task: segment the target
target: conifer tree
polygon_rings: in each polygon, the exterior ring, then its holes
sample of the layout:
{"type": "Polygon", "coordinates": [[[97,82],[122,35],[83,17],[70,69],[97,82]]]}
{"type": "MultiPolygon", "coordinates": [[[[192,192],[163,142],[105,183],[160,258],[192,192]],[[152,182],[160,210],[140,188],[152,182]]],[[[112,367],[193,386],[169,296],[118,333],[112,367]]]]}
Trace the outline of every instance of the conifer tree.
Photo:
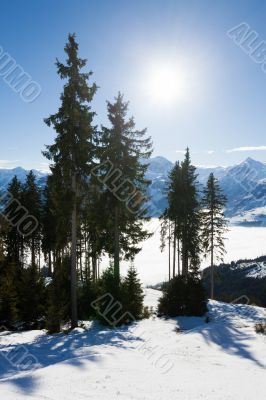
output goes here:
{"type": "Polygon", "coordinates": [[[122,254],[128,259],[132,259],[141,250],[136,244],[150,236],[143,226],[143,222],[148,219],[144,209],[144,205],[147,199],[146,193],[149,182],[145,178],[145,173],[149,165],[140,161],[150,157],[152,144],[150,137],[145,137],[146,129],[140,131],[136,130],[134,119],[132,118],[127,119],[128,103],[123,100],[123,96],[119,93],[114,103],[107,102],[108,116],[110,123],[110,127],[102,127],[102,134],[100,160],[100,165],[97,169],[96,173],[104,184],[103,194],[105,207],[107,211],[106,230],[108,234],[106,238],[106,251],[113,256],[114,262],[114,273],[115,277],[119,282],[120,274],[120,259],[122,254]]]}
{"type": "Polygon", "coordinates": [[[78,57],[78,45],[75,39],[75,35],[69,35],[68,42],[65,47],[65,51],[67,58],[66,65],[57,60],[56,65],[60,78],[67,80],[61,96],[61,104],[58,112],[45,120],[48,126],[53,126],[57,133],[54,145],[47,146],[47,151],[44,152],[45,156],[54,163],[51,167],[52,173],[56,174],[57,182],[60,180],[64,188],[62,204],[67,198],[69,201],[69,212],[71,215],[70,224],[71,238],[71,324],[72,328],[77,327],[77,274],[76,265],[77,259],[76,255],[77,247],[77,227],[79,212],[79,201],[80,187],[86,183],[86,179],[90,174],[93,163],[95,141],[94,137],[96,133],[95,127],[92,125],[94,114],[91,110],[90,104],[97,89],[96,85],[89,86],[88,81],[92,73],[82,73],[81,70],[86,64],[86,60],[78,57]]]}
{"type": "Polygon", "coordinates": [[[226,231],[227,222],[224,215],[223,211],[226,204],[226,198],[223,194],[218,182],[213,173],[212,172],[209,176],[206,187],[204,189],[202,203],[203,208],[202,215],[202,241],[205,252],[210,255],[211,259],[211,298],[214,299],[214,257],[216,253],[216,259],[222,261],[225,252],[224,243],[224,237],[223,235],[226,231]]]}
{"type": "Polygon", "coordinates": [[[180,257],[182,260],[182,275],[187,276],[189,272],[197,272],[199,268],[199,257],[201,249],[200,242],[200,211],[199,196],[197,186],[197,177],[194,166],[191,163],[189,152],[187,148],[184,161],[180,164],[177,162],[169,173],[168,184],[166,189],[168,205],[161,219],[162,219],[162,241],[165,240],[166,234],[167,220],[170,224],[170,228],[169,235],[173,244],[173,278],[176,274],[176,254],[178,258],[178,276],[181,272],[180,257]]]}
{"type": "Polygon", "coordinates": [[[53,200],[52,189],[51,185],[52,177],[48,176],[46,185],[43,192],[43,196],[42,217],[42,250],[44,254],[45,261],[47,261],[48,267],[48,275],[52,277],[52,256],[55,252],[56,246],[56,227],[58,224],[56,217],[56,212],[55,205],[53,200]]]}
{"type": "Polygon", "coordinates": [[[167,211],[170,221],[172,221],[173,241],[173,278],[176,274],[176,256],[177,254],[178,274],[180,276],[180,250],[181,230],[183,213],[183,209],[182,207],[184,199],[183,198],[182,175],[182,171],[179,162],[176,162],[172,170],[170,171],[168,181],[169,181],[167,189],[168,193],[168,207],[167,211]]]}
{"type": "MultiPolygon", "coordinates": [[[[17,229],[16,223],[21,218],[20,211],[13,213],[14,217],[11,222],[8,220],[6,226],[4,239],[5,241],[5,248],[8,262],[11,261],[17,264],[23,261],[25,246],[24,240],[22,236],[17,229]]],[[[15,207],[19,208],[21,203],[23,199],[23,191],[22,184],[18,181],[17,176],[14,176],[7,188],[7,192],[9,193],[11,197],[14,201],[15,207]]],[[[12,201],[9,202],[11,203],[7,203],[3,211],[3,216],[12,214],[12,201]]],[[[24,215],[24,211],[22,209],[22,216],[24,215]]]]}
{"type": "Polygon", "coordinates": [[[36,254],[40,252],[40,242],[41,236],[40,238],[41,220],[41,200],[40,196],[41,194],[39,189],[36,183],[36,178],[33,172],[34,171],[30,171],[26,177],[26,181],[23,187],[23,206],[27,209],[28,213],[34,217],[38,223],[36,224],[36,228],[25,240],[27,244],[30,249],[31,259],[31,266],[37,266],[36,258],[36,254]]]}
{"type": "Polygon", "coordinates": [[[187,276],[189,272],[196,273],[199,269],[199,257],[201,250],[200,228],[201,220],[199,196],[197,185],[197,179],[196,168],[192,165],[188,148],[187,148],[184,161],[181,163],[182,185],[181,210],[181,225],[180,234],[182,245],[182,275],[187,276]]]}
{"type": "Polygon", "coordinates": [[[144,294],[140,280],[138,279],[138,275],[136,270],[132,264],[129,269],[126,277],[124,281],[124,287],[126,298],[124,303],[124,307],[126,311],[130,312],[133,317],[137,320],[141,319],[143,315],[143,304],[144,294]]]}

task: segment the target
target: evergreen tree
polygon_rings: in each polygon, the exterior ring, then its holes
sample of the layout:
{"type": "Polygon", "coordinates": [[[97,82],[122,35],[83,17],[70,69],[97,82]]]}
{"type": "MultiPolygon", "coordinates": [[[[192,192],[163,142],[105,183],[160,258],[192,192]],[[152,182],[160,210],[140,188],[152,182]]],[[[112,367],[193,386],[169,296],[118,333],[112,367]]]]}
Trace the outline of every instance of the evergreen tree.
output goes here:
{"type": "Polygon", "coordinates": [[[0,319],[7,327],[19,319],[19,311],[20,297],[18,287],[18,283],[20,282],[22,269],[13,261],[6,260],[0,263],[0,319]]]}
{"type": "Polygon", "coordinates": [[[226,199],[222,192],[217,179],[214,176],[212,172],[208,179],[206,187],[204,189],[202,203],[203,208],[202,215],[202,241],[205,252],[211,256],[211,298],[214,299],[214,257],[216,252],[216,259],[222,261],[223,259],[223,255],[225,252],[223,235],[226,231],[227,222],[224,216],[223,210],[226,204],[226,199]]]}
{"type": "Polygon", "coordinates": [[[23,269],[21,275],[21,279],[17,283],[19,290],[19,310],[20,320],[26,323],[36,323],[39,318],[45,315],[46,301],[44,279],[40,275],[37,270],[36,265],[33,264],[23,269]]]}
{"type": "Polygon", "coordinates": [[[42,216],[42,250],[44,254],[44,257],[48,264],[48,276],[52,276],[52,255],[55,251],[56,247],[56,227],[58,223],[56,216],[56,211],[52,196],[52,192],[51,183],[52,177],[48,176],[46,185],[44,189],[43,195],[44,201],[43,199],[42,216]]]}
{"type": "Polygon", "coordinates": [[[136,270],[132,264],[129,269],[126,277],[124,283],[124,287],[126,298],[124,305],[125,309],[137,320],[141,319],[143,316],[143,306],[144,294],[143,289],[136,270]]]}
{"type": "Polygon", "coordinates": [[[162,288],[162,296],[159,301],[158,312],[161,315],[165,315],[170,317],[183,316],[203,316],[207,310],[207,298],[202,281],[195,276],[191,275],[185,276],[183,275],[174,277],[171,281],[164,284],[162,288]]]}
{"type": "Polygon", "coordinates": [[[69,211],[71,215],[71,222],[70,226],[71,232],[71,324],[72,328],[77,327],[77,272],[76,267],[77,259],[76,255],[77,247],[77,227],[79,212],[78,206],[79,200],[80,187],[86,183],[86,177],[90,175],[91,169],[93,165],[96,130],[92,124],[94,113],[91,111],[90,104],[97,89],[95,84],[88,86],[88,81],[92,73],[82,73],[81,70],[86,64],[86,60],[82,59],[78,57],[78,45],[75,40],[75,35],[69,35],[68,42],[65,47],[65,52],[67,55],[67,60],[65,65],[58,61],[56,62],[58,73],[61,79],[67,79],[61,98],[61,105],[57,113],[51,116],[45,120],[48,126],[53,126],[57,132],[57,136],[53,145],[47,147],[47,151],[43,154],[54,163],[51,167],[52,172],[57,177],[56,182],[60,180],[64,188],[62,205],[64,200],[69,199],[69,211]]]}
{"type": "Polygon", "coordinates": [[[197,185],[197,179],[196,168],[192,165],[188,148],[187,148],[184,161],[181,163],[182,185],[182,192],[180,208],[181,208],[180,234],[182,245],[182,275],[187,276],[189,272],[197,273],[199,269],[199,257],[201,250],[200,228],[201,220],[199,196],[197,185]]]}
{"type": "Polygon", "coordinates": [[[40,251],[40,245],[41,235],[40,237],[41,225],[40,223],[41,219],[41,205],[40,190],[36,183],[36,178],[33,172],[34,171],[30,171],[26,178],[26,181],[23,187],[23,206],[27,209],[28,213],[34,217],[37,221],[36,228],[31,234],[26,237],[25,242],[30,249],[31,259],[31,265],[36,267],[37,263],[36,256],[40,251]]]}
{"type": "Polygon", "coordinates": [[[46,320],[46,327],[50,333],[55,333],[60,331],[60,326],[62,321],[65,322],[69,319],[71,303],[70,305],[70,296],[71,292],[70,281],[71,259],[67,256],[60,260],[59,258],[54,266],[53,279],[48,288],[48,306],[46,320]]]}
{"type": "Polygon", "coordinates": [[[171,222],[172,233],[173,239],[173,278],[176,274],[176,254],[177,252],[178,275],[180,275],[180,248],[181,232],[183,213],[183,190],[182,171],[179,162],[177,162],[172,169],[169,174],[167,191],[168,203],[167,213],[168,217],[171,222]]]}
{"type": "Polygon", "coordinates": [[[108,234],[106,238],[106,251],[113,256],[114,262],[114,273],[115,277],[119,282],[120,274],[120,259],[123,254],[126,259],[132,259],[140,250],[137,244],[150,236],[143,226],[143,223],[147,218],[144,206],[147,199],[145,196],[149,182],[145,179],[145,175],[148,165],[141,161],[150,157],[151,151],[151,141],[149,137],[145,137],[146,129],[140,131],[136,130],[134,119],[132,118],[127,119],[128,103],[123,101],[123,96],[119,93],[113,104],[109,102],[107,104],[108,114],[108,118],[110,122],[110,127],[102,127],[102,136],[101,145],[100,164],[96,171],[100,179],[104,184],[103,195],[107,218],[106,223],[106,230],[108,234]]]}
{"type": "Polygon", "coordinates": [[[189,272],[193,273],[197,273],[199,266],[199,257],[201,249],[200,236],[200,220],[201,216],[200,211],[199,195],[197,187],[197,176],[195,171],[195,167],[191,164],[189,150],[187,149],[184,161],[180,164],[176,163],[170,172],[168,178],[168,182],[166,190],[167,195],[168,205],[161,218],[161,241],[164,248],[166,236],[173,245],[173,278],[176,274],[176,256],[177,254],[178,276],[181,272],[180,257],[182,260],[182,275],[187,276],[189,272]]]}
{"type": "Polygon", "coordinates": [[[22,196],[23,190],[21,183],[18,181],[17,176],[14,176],[7,188],[7,192],[11,197],[9,198],[14,200],[14,202],[7,203],[2,212],[3,216],[8,215],[13,217],[11,221],[8,219],[6,227],[4,234],[5,248],[6,253],[8,262],[12,261],[17,264],[23,261],[24,256],[25,244],[24,240],[22,236],[19,232],[16,225],[20,218],[24,215],[24,211],[21,209],[22,215],[20,212],[20,205],[22,201],[22,196]],[[16,206],[18,208],[18,212],[15,211],[16,206]],[[14,203],[14,208],[12,207],[14,203]]]}

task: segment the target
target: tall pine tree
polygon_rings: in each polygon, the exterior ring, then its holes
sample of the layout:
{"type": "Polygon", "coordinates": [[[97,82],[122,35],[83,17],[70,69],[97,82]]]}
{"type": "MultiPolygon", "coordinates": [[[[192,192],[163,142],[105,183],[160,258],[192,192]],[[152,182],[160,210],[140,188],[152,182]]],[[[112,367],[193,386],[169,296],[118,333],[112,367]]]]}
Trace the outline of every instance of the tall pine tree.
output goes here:
{"type": "Polygon", "coordinates": [[[190,157],[189,149],[187,148],[184,161],[181,164],[182,183],[181,212],[181,226],[180,233],[182,245],[182,275],[187,276],[189,272],[193,273],[197,273],[199,269],[201,246],[200,229],[201,219],[199,197],[197,182],[196,168],[192,165],[190,157]]]}
{"type": "Polygon", "coordinates": [[[132,259],[141,250],[137,245],[141,241],[149,237],[149,233],[143,228],[143,223],[147,218],[145,210],[143,211],[146,198],[146,194],[149,181],[145,178],[145,174],[148,164],[141,161],[150,157],[152,144],[150,137],[145,137],[146,129],[140,131],[136,130],[134,119],[132,118],[127,119],[128,103],[123,100],[123,96],[119,93],[114,103],[107,102],[108,116],[110,123],[110,127],[102,127],[102,135],[100,161],[101,163],[96,172],[101,180],[104,184],[103,194],[105,206],[107,211],[106,229],[108,233],[108,237],[106,237],[106,250],[114,258],[114,273],[115,277],[119,282],[120,274],[120,259],[122,254],[128,259],[132,259]]]}
{"type": "Polygon", "coordinates": [[[202,203],[203,208],[202,215],[202,241],[204,250],[211,258],[211,298],[214,299],[214,257],[216,252],[217,261],[218,260],[222,261],[225,250],[224,245],[224,237],[223,235],[226,231],[227,222],[224,215],[223,211],[226,204],[226,198],[223,194],[218,182],[218,181],[212,172],[209,176],[206,187],[204,189],[202,203]]]}
{"type": "Polygon", "coordinates": [[[91,110],[90,104],[97,89],[96,85],[89,86],[88,81],[92,73],[82,73],[81,70],[86,64],[86,60],[78,57],[78,45],[75,39],[75,35],[69,35],[67,43],[64,50],[67,56],[66,65],[57,60],[56,64],[58,73],[61,79],[67,79],[61,98],[61,104],[57,113],[44,120],[48,126],[53,126],[57,133],[55,143],[47,147],[44,155],[53,162],[51,170],[63,184],[64,190],[64,198],[62,201],[69,199],[71,216],[70,220],[71,240],[71,324],[72,328],[76,327],[78,318],[77,313],[77,272],[76,268],[77,256],[77,226],[79,213],[80,187],[86,183],[93,164],[95,138],[96,132],[95,127],[92,125],[94,114],[91,110]]]}

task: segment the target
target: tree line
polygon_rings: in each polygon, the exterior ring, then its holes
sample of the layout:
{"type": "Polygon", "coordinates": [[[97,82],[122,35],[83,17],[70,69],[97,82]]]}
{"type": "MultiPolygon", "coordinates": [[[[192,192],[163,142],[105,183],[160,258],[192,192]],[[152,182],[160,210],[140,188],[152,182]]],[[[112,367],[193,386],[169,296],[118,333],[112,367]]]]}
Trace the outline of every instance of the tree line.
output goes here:
{"type": "MultiPolygon", "coordinates": [[[[74,35],[69,35],[65,48],[66,62],[56,61],[58,76],[65,81],[58,111],[43,121],[56,132],[54,143],[47,146],[43,153],[50,163],[50,172],[45,189],[41,191],[37,185],[34,175],[31,171],[23,188],[15,176],[7,189],[39,222],[38,226],[31,235],[25,237],[19,233],[14,224],[7,223],[3,215],[1,219],[1,298],[0,319],[15,319],[21,298],[20,291],[22,277],[31,270],[35,280],[30,289],[34,292],[43,277],[40,270],[42,255],[47,265],[46,277],[52,277],[52,283],[48,285],[48,298],[45,313],[48,319],[59,322],[59,311],[67,306],[67,312],[62,313],[71,318],[71,327],[76,328],[78,321],[78,310],[81,303],[80,299],[84,294],[78,287],[87,288],[100,279],[100,259],[104,253],[111,257],[111,271],[103,277],[110,282],[110,273],[114,281],[111,286],[131,287],[120,276],[120,259],[132,260],[141,249],[139,243],[151,235],[143,226],[148,217],[145,205],[147,201],[146,193],[149,183],[144,176],[148,165],[142,161],[150,157],[152,150],[152,142],[145,129],[137,131],[133,117],[128,117],[128,103],[119,92],[113,102],[107,102],[107,115],[110,125],[97,127],[94,123],[95,113],[92,109],[92,102],[98,86],[91,82],[92,72],[82,72],[88,61],[78,56],[78,45],[74,35]],[[10,279],[12,267],[16,278],[10,279]],[[9,313],[2,310],[9,307],[9,313]]],[[[132,285],[138,287],[137,277],[132,266],[127,279],[134,278],[132,285]]],[[[17,210],[11,210],[13,214],[9,220],[14,221],[17,210]]]]}
{"type": "MultiPolygon", "coordinates": [[[[129,313],[137,320],[148,314],[143,305],[143,291],[135,269],[131,266],[126,277],[121,277],[120,264],[122,259],[132,261],[141,249],[140,243],[151,236],[144,224],[149,220],[148,197],[147,193],[150,182],[145,178],[149,158],[152,152],[152,142],[145,129],[137,130],[133,116],[128,118],[128,104],[120,92],[112,102],[107,102],[108,125],[99,127],[94,124],[95,114],[92,108],[93,99],[98,89],[96,84],[91,82],[92,72],[82,72],[88,61],[78,56],[78,45],[74,35],[69,35],[65,48],[66,62],[56,61],[58,75],[64,82],[59,109],[43,121],[56,132],[54,142],[46,147],[43,153],[50,163],[50,172],[44,189],[40,188],[32,171],[28,174],[24,185],[15,176],[7,189],[20,206],[2,205],[0,220],[0,322],[14,327],[14,321],[23,321],[28,324],[37,323],[47,327],[52,332],[59,331],[62,323],[70,320],[72,329],[78,325],[78,319],[99,318],[102,322],[110,320],[102,311],[106,306],[105,301],[92,308],[93,302],[107,293],[120,304],[120,316],[129,313]],[[16,222],[21,216],[21,210],[26,210],[38,223],[34,229],[24,234],[17,229],[16,222]],[[103,255],[108,255],[111,261],[108,269],[101,274],[100,262],[103,255]]],[[[197,187],[197,177],[187,149],[184,161],[176,164],[170,173],[167,189],[168,206],[162,216],[162,246],[169,245],[169,279],[182,276],[184,286],[188,286],[188,282],[193,282],[194,304],[202,293],[198,278],[201,251],[210,252],[213,266],[215,249],[223,252],[223,233],[225,229],[225,221],[222,212],[225,202],[215,178],[211,175],[201,201],[197,187]],[[173,244],[172,272],[170,249],[173,244]]],[[[122,316],[119,323],[126,322],[122,316]]]]}
{"type": "MultiPolygon", "coordinates": [[[[218,181],[211,172],[206,185],[201,192],[197,180],[196,168],[192,165],[188,148],[183,161],[175,163],[174,167],[170,170],[166,189],[167,201],[167,206],[161,217],[161,250],[168,246],[169,284],[164,285],[164,297],[161,302],[160,309],[162,313],[174,314],[173,308],[176,313],[183,308],[186,301],[182,296],[182,291],[187,300],[198,291],[198,303],[202,298],[202,305],[198,311],[200,315],[206,308],[206,299],[200,277],[201,256],[210,256],[211,282],[210,293],[212,300],[214,296],[214,273],[215,269],[214,262],[222,259],[225,251],[224,242],[224,234],[227,229],[227,222],[223,212],[226,202],[218,181]]],[[[194,302],[190,311],[195,314],[194,302]]]]}

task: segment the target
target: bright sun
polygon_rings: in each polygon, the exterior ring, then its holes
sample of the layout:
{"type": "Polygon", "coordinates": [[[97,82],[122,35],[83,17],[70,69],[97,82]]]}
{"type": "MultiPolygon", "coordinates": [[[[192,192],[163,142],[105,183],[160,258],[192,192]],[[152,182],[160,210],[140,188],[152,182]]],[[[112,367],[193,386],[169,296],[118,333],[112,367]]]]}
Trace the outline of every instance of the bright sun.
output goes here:
{"type": "Polygon", "coordinates": [[[187,78],[184,70],[174,65],[167,64],[159,66],[152,67],[149,74],[147,78],[146,84],[147,92],[152,101],[155,103],[163,105],[169,105],[174,104],[179,101],[183,99],[186,95],[187,89],[187,78]]]}

